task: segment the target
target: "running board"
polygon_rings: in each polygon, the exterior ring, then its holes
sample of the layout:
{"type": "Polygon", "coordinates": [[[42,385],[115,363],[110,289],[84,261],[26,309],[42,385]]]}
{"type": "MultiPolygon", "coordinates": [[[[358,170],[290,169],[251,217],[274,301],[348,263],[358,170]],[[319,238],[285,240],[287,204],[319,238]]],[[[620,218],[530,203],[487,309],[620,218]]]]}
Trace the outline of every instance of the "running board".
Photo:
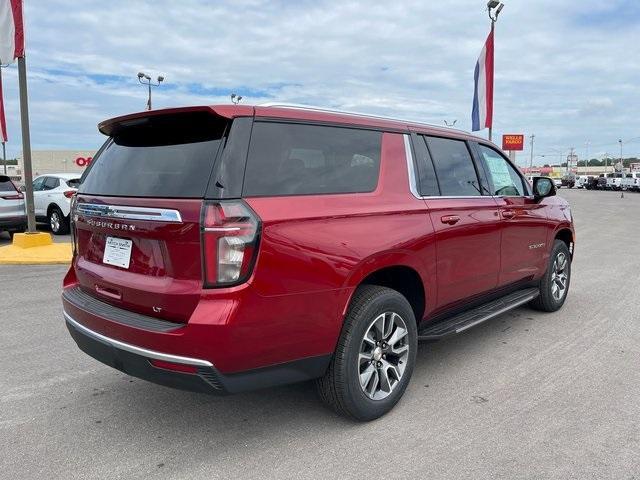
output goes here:
{"type": "Polygon", "coordinates": [[[526,288],[512,293],[500,298],[448,318],[428,324],[418,332],[418,340],[423,341],[427,341],[438,340],[448,336],[457,334],[517,307],[527,303],[539,296],[539,288],[526,288]]]}

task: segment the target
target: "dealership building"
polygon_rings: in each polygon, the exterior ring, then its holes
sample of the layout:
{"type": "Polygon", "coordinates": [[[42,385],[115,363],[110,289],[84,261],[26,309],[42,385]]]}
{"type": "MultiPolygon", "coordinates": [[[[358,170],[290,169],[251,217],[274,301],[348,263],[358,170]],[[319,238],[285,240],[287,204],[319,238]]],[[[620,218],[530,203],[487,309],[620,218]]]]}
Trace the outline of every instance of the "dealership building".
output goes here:
{"type": "MultiPolygon", "coordinates": [[[[90,162],[96,151],[78,150],[32,150],[31,154],[32,158],[32,171],[34,177],[44,174],[59,173],[71,173],[76,172],[81,174],[90,162]]],[[[9,165],[7,174],[21,182],[24,171],[23,162],[23,156],[21,152],[17,157],[18,165],[9,165]]]]}

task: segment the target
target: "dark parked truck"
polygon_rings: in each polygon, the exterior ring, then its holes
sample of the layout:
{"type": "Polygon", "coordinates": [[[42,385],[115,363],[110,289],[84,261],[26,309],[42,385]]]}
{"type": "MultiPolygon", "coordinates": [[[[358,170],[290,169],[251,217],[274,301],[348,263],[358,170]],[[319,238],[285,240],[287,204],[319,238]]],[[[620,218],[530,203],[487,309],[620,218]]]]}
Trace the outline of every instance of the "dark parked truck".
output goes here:
{"type": "Polygon", "coordinates": [[[523,304],[551,312],[563,306],[569,287],[574,235],[570,205],[556,195],[552,180],[540,176],[530,185],[497,146],[461,131],[378,117],[284,105],[250,107],[230,105],[159,110],[115,118],[98,125],[108,138],[84,175],[72,208],[73,262],[64,280],[63,300],[65,323],[80,348],[100,361],[132,375],[172,387],[226,394],[315,378],[321,399],[340,413],[359,420],[371,420],[388,412],[403,395],[415,367],[418,340],[441,340],[523,304]]]}

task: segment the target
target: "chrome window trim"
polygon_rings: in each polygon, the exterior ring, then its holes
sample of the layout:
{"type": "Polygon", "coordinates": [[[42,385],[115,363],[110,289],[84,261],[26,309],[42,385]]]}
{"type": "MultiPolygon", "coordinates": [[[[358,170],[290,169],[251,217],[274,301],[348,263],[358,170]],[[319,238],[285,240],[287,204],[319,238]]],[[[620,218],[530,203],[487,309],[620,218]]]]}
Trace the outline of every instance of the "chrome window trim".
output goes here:
{"type": "Polygon", "coordinates": [[[147,349],[116,340],[96,332],[86,327],[75,320],[65,311],[63,311],[65,320],[75,328],[94,339],[118,349],[122,350],[148,358],[182,364],[203,367],[214,367],[211,362],[204,360],[168,354],[147,349]]]}
{"type": "Polygon", "coordinates": [[[410,190],[413,196],[419,199],[421,198],[417,188],[417,182],[416,178],[415,165],[412,154],[410,139],[408,134],[403,134],[404,139],[405,155],[407,163],[410,190]]]}
{"type": "Polygon", "coordinates": [[[115,205],[76,203],[76,213],[85,216],[115,218],[133,220],[147,220],[172,223],[182,223],[181,215],[179,211],[172,209],[168,209],[148,207],[142,207],[115,205]]]}

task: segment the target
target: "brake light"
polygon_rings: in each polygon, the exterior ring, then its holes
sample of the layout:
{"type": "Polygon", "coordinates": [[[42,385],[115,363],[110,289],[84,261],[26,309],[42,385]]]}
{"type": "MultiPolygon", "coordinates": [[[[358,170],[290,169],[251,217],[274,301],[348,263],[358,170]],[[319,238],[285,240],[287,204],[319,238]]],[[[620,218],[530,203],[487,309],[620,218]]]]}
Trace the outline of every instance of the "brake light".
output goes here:
{"type": "Polygon", "coordinates": [[[1,198],[7,200],[17,200],[22,199],[24,198],[23,194],[18,192],[18,193],[8,195],[4,195],[0,197],[1,198]]]}
{"type": "Polygon", "coordinates": [[[70,231],[73,254],[75,256],[78,250],[78,246],[76,226],[77,217],[76,210],[77,198],[76,196],[72,196],[70,204],[70,216],[69,214],[70,222],[70,231]]]}
{"type": "Polygon", "coordinates": [[[243,282],[250,276],[257,252],[260,226],[260,221],[256,214],[243,202],[239,200],[225,201],[204,202],[202,217],[202,240],[205,286],[209,287],[234,285],[243,282]]]}
{"type": "Polygon", "coordinates": [[[76,193],[76,191],[74,190],[70,190],[63,192],[63,195],[67,198],[72,198],[76,193]]]}

